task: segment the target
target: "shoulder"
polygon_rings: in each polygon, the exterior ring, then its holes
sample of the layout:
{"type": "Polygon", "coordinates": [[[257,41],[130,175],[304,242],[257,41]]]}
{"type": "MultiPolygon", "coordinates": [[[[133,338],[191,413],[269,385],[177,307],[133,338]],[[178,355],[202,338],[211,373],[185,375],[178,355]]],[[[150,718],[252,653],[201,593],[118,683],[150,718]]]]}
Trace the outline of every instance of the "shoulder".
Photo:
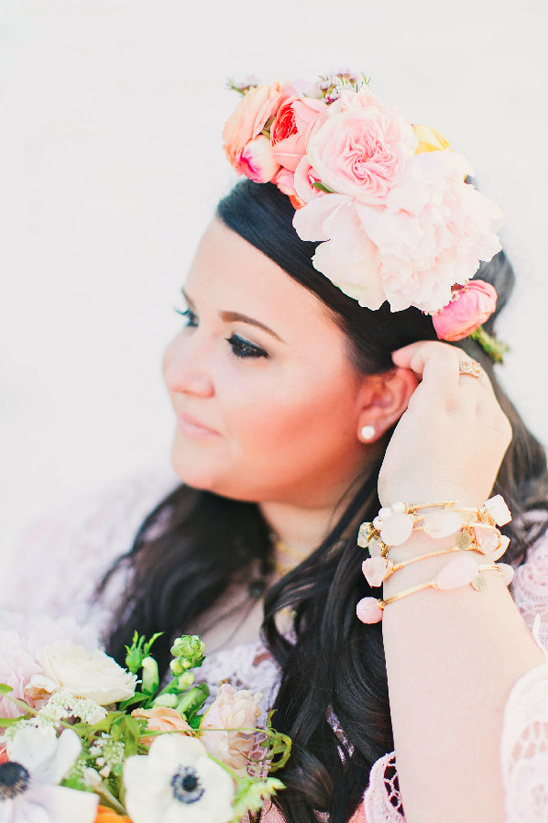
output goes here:
{"type": "Polygon", "coordinates": [[[6,576],[1,602],[5,608],[26,613],[38,613],[53,616],[70,613],[82,617],[82,606],[89,599],[101,577],[114,561],[131,547],[135,534],[146,515],[181,482],[171,468],[165,466],[152,468],[118,479],[99,491],[89,494],[75,494],[63,500],[45,515],[31,524],[23,533],[11,554],[10,571],[6,576]]]}

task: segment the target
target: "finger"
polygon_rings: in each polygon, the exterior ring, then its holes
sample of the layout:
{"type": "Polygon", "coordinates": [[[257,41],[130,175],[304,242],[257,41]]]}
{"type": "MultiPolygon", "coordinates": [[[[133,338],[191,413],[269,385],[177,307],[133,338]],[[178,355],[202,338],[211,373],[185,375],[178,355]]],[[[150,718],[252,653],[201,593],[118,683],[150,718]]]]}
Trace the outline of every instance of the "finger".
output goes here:
{"type": "Polygon", "coordinates": [[[465,353],[450,345],[434,341],[421,341],[409,345],[392,353],[393,362],[399,367],[411,369],[421,381],[427,381],[440,392],[453,394],[459,390],[459,352],[465,357],[465,353]]]}

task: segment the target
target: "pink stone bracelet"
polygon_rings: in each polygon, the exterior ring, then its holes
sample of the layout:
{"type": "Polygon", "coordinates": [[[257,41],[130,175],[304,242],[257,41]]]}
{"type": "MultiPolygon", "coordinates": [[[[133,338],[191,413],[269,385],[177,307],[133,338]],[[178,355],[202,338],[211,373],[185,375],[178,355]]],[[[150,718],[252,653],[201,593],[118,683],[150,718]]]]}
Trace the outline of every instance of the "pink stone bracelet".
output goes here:
{"type": "Polygon", "coordinates": [[[368,624],[376,623],[382,620],[384,609],[388,604],[420,591],[430,588],[441,590],[447,590],[464,586],[470,584],[478,591],[484,590],[487,582],[481,573],[488,570],[495,570],[499,572],[506,586],[509,586],[513,578],[514,570],[510,565],[503,563],[493,563],[478,565],[470,555],[461,555],[452,560],[443,567],[433,579],[399,592],[385,600],[369,597],[361,598],[356,607],[356,613],[361,622],[368,624]]]}
{"type": "Polygon", "coordinates": [[[414,530],[422,530],[433,539],[440,539],[461,531],[464,526],[472,526],[478,531],[475,535],[480,550],[487,553],[493,550],[492,546],[500,532],[495,528],[510,522],[512,516],[502,496],[498,494],[489,500],[480,508],[460,507],[457,501],[451,501],[416,504],[395,503],[389,507],[382,507],[372,523],[366,522],[360,525],[357,542],[362,548],[377,549],[379,554],[386,556],[389,547],[401,545],[407,541],[414,530]],[[486,544],[484,550],[481,544],[486,544]],[[422,512],[429,509],[434,511],[422,512]]]}

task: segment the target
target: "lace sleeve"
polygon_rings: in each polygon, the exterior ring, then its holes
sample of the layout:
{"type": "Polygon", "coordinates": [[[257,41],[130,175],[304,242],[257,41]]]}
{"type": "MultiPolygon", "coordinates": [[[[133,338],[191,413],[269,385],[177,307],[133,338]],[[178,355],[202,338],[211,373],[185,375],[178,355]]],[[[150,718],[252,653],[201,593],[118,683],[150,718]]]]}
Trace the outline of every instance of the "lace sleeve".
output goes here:
{"type": "Polygon", "coordinates": [[[540,620],[539,637],[542,647],[548,651],[548,531],[534,546],[529,549],[526,562],[516,569],[512,587],[513,598],[528,626],[532,628],[535,619],[538,615],[540,620]]]}
{"type": "Polygon", "coordinates": [[[35,614],[57,618],[70,614],[81,622],[92,622],[97,631],[101,631],[107,622],[123,583],[119,578],[111,588],[107,605],[90,607],[89,602],[99,580],[114,561],[131,547],[132,541],[143,519],[179,481],[169,467],[149,470],[118,481],[98,493],[71,497],[60,504],[47,515],[34,523],[22,536],[12,553],[11,570],[5,577],[0,605],[7,610],[29,615],[35,614]]]}

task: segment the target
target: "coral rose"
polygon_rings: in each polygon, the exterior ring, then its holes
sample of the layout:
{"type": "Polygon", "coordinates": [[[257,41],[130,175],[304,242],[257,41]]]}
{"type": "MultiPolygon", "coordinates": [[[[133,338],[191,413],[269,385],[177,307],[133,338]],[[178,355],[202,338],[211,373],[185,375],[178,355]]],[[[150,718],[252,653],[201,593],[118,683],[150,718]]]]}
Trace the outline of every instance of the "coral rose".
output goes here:
{"type": "Polygon", "coordinates": [[[335,192],[359,198],[364,203],[382,204],[392,188],[398,184],[415,152],[418,141],[410,124],[396,113],[371,105],[363,108],[350,109],[329,117],[323,125],[312,133],[308,142],[307,156],[316,174],[325,186],[335,192]]]}
{"type": "Polygon", "coordinates": [[[258,702],[263,695],[245,690],[237,690],[229,684],[222,684],[215,700],[204,716],[200,725],[201,741],[209,753],[223,762],[243,777],[246,773],[246,766],[255,747],[255,734],[251,731],[240,731],[254,729],[261,711],[258,702]]]}
{"type": "Polygon", "coordinates": [[[284,97],[278,82],[270,84],[261,84],[247,92],[232,115],[226,122],[223,133],[224,147],[230,163],[239,171],[243,171],[239,168],[241,154],[247,144],[261,133],[270,119],[275,115],[284,97]]]}
{"type": "MultiPolygon", "coordinates": [[[[147,729],[159,732],[179,732],[183,734],[192,733],[192,729],[186,721],[176,710],[166,707],[159,706],[148,710],[140,709],[136,709],[131,712],[132,717],[143,719],[147,720],[147,729]]],[[[149,737],[142,737],[140,741],[144,746],[150,746],[157,735],[153,735],[149,737]]]]}
{"type": "Polygon", "coordinates": [[[328,106],[321,100],[292,97],[285,101],[280,107],[271,128],[271,140],[274,159],[283,167],[294,172],[306,152],[308,140],[313,130],[319,126],[327,118],[328,106]]]}
{"type": "Polygon", "coordinates": [[[468,336],[486,321],[496,308],[497,295],[496,291],[492,285],[481,280],[474,280],[458,291],[454,299],[432,317],[434,327],[439,339],[452,342],[460,340],[468,336]]]}

